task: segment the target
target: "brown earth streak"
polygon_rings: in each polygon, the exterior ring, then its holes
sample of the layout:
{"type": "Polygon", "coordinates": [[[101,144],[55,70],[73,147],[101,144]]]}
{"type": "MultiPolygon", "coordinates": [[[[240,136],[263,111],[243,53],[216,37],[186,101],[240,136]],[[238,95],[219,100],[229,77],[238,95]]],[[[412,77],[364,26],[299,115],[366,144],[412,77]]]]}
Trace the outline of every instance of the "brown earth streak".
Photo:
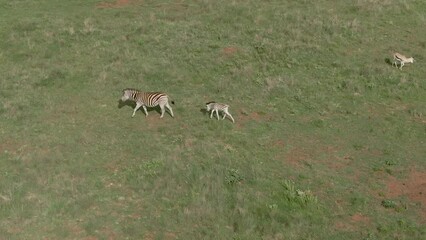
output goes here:
{"type": "Polygon", "coordinates": [[[386,198],[392,198],[402,196],[407,196],[411,201],[421,203],[421,215],[426,223],[426,172],[420,172],[415,169],[411,169],[408,177],[403,180],[399,180],[392,176],[390,176],[388,182],[387,187],[387,191],[386,198]]]}
{"type": "Polygon", "coordinates": [[[302,166],[306,163],[308,163],[313,160],[326,164],[329,168],[339,170],[348,167],[352,161],[352,157],[349,155],[339,156],[339,148],[333,145],[322,145],[316,141],[307,139],[302,142],[295,140],[290,140],[287,142],[280,140],[276,140],[271,143],[272,147],[284,149],[288,145],[292,147],[285,153],[278,155],[277,159],[283,159],[287,162],[295,166],[302,166]]]}
{"type": "MultiPolygon", "coordinates": [[[[283,152],[278,154],[276,157],[277,160],[282,159],[287,163],[292,165],[295,166],[299,167],[303,165],[303,163],[308,162],[312,157],[312,153],[314,152],[310,149],[306,149],[302,147],[297,144],[296,145],[290,140],[287,142],[283,140],[279,139],[281,140],[275,140],[271,142],[271,146],[274,148],[285,149],[285,147],[290,145],[292,147],[287,151],[289,152],[283,152]]],[[[309,145],[311,144],[306,144],[309,145]]]]}
{"type": "Polygon", "coordinates": [[[286,154],[285,155],[284,159],[289,163],[295,166],[302,166],[304,162],[308,162],[312,159],[312,155],[307,150],[300,147],[294,147],[286,154]]]}
{"type": "MultiPolygon", "coordinates": [[[[242,114],[239,114],[238,119],[234,116],[237,128],[243,128],[246,122],[253,121],[259,122],[264,121],[268,121],[272,119],[272,116],[267,114],[260,114],[257,112],[253,112],[249,113],[239,112],[242,114]]],[[[232,115],[232,112],[231,113],[232,115]]]]}
{"type": "Polygon", "coordinates": [[[238,48],[234,47],[226,47],[222,49],[222,54],[226,56],[231,56],[235,54],[238,50],[238,48]]]}
{"type": "Polygon", "coordinates": [[[131,3],[130,2],[129,0],[117,0],[114,2],[102,2],[96,5],[97,8],[116,8],[125,6],[131,3]]]}
{"type": "Polygon", "coordinates": [[[353,232],[354,231],[358,231],[361,226],[364,226],[370,223],[370,218],[360,213],[356,213],[347,220],[341,220],[337,221],[334,225],[335,230],[336,229],[353,232]]]}
{"type": "Polygon", "coordinates": [[[360,213],[358,213],[354,214],[351,218],[351,222],[357,223],[358,222],[364,223],[368,223],[370,222],[370,218],[360,213]]]}
{"type": "Polygon", "coordinates": [[[19,147],[18,148],[18,143],[13,141],[7,140],[6,141],[0,142],[0,153],[7,152],[12,153],[16,153],[18,151],[19,147]]]}

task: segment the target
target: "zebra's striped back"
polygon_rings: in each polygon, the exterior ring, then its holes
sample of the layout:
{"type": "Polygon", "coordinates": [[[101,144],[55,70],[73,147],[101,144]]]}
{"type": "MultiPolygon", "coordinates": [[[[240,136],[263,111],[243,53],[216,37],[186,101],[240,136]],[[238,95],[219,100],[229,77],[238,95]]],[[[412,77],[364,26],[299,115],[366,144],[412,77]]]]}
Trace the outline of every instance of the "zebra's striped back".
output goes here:
{"type": "Polygon", "coordinates": [[[123,91],[123,95],[124,101],[127,100],[131,100],[141,104],[142,105],[149,107],[154,107],[160,105],[162,105],[168,102],[168,95],[162,92],[144,92],[134,89],[126,89],[124,90],[123,91]]]}
{"type": "Polygon", "coordinates": [[[210,116],[211,119],[213,115],[216,111],[217,118],[219,121],[219,111],[222,112],[223,112],[223,116],[222,121],[227,116],[233,121],[231,122],[235,122],[233,117],[232,116],[229,112],[228,107],[229,109],[229,105],[221,103],[213,102],[208,102],[210,103],[206,103],[206,109],[208,112],[211,111],[210,116]]]}
{"type": "Polygon", "coordinates": [[[162,103],[167,103],[168,101],[168,97],[165,93],[159,92],[139,92],[136,96],[136,102],[140,102],[144,105],[148,107],[154,107],[161,104],[162,103]]]}
{"type": "Polygon", "coordinates": [[[207,112],[208,111],[212,110],[217,111],[215,110],[223,111],[229,107],[230,106],[225,104],[214,102],[208,102],[210,103],[206,103],[207,112]]]}

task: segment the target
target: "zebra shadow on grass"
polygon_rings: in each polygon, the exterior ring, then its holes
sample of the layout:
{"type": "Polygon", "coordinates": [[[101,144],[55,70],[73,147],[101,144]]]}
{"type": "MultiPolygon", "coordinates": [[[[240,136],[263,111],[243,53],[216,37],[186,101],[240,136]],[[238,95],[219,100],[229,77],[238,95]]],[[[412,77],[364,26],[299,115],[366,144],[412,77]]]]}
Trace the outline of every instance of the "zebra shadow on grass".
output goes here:
{"type": "MultiPolygon", "coordinates": [[[[121,99],[119,100],[118,101],[118,106],[116,106],[120,109],[126,106],[131,107],[131,109],[130,113],[131,115],[133,110],[136,106],[136,103],[132,101],[124,101],[124,103],[121,99]]],[[[155,111],[159,114],[161,114],[161,110],[159,106],[151,108],[152,107],[147,107],[147,112],[149,113],[153,111],[155,111]]],[[[145,115],[145,114],[142,107],[141,107],[136,111],[142,111],[143,114],[145,115]]]]}
{"type": "Polygon", "coordinates": [[[205,109],[207,108],[201,108],[200,111],[203,115],[209,114],[209,112],[205,109]]]}
{"type": "Polygon", "coordinates": [[[387,63],[389,65],[394,66],[395,63],[390,59],[392,58],[386,58],[384,59],[385,63],[387,63]]]}

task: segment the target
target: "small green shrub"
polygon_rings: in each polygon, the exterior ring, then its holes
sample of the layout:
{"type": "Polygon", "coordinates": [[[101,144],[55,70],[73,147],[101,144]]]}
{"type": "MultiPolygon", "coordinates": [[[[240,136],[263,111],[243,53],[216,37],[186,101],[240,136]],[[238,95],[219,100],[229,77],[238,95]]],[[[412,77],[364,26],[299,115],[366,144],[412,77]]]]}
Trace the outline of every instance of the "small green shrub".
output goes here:
{"type": "Polygon", "coordinates": [[[227,184],[235,184],[240,182],[244,179],[242,175],[239,173],[238,169],[229,169],[226,175],[225,180],[227,184]]]}
{"type": "Polygon", "coordinates": [[[284,191],[284,197],[291,203],[295,203],[302,206],[313,205],[317,205],[318,201],[317,197],[309,190],[301,190],[296,188],[294,182],[293,182],[289,180],[285,180],[282,185],[283,185],[284,191]]]}
{"type": "Polygon", "coordinates": [[[387,199],[388,200],[384,200],[381,202],[382,206],[384,206],[386,208],[396,208],[397,204],[395,201],[387,199]]]}

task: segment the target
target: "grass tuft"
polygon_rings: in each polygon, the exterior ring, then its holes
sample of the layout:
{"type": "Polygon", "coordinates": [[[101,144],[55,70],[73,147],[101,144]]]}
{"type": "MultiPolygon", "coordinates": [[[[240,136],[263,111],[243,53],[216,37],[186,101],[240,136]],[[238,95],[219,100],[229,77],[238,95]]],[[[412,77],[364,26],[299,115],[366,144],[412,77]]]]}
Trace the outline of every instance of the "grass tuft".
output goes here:
{"type": "Polygon", "coordinates": [[[423,219],[425,215],[421,194],[412,182],[421,185],[425,170],[425,103],[426,89],[424,61],[426,4],[421,1],[363,0],[351,1],[227,1],[223,0],[183,1],[115,1],[111,0],[39,1],[20,0],[0,2],[0,217],[0,238],[11,239],[398,239],[421,239],[425,234],[423,219]],[[131,118],[132,105],[119,104],[121,90],[130,87],[148,91],[164,91],[177,103],[173,107],[175,118],[167,114],[159,120],[159,108],[151,108],[147,117],[140,110],[131,118]],[[210,119],[204,108],[209,100],[230,104],[230,110],[236,121],[210,119]],[[417,60],[400,70],[391,65],[395,50],[417,60]]]}

